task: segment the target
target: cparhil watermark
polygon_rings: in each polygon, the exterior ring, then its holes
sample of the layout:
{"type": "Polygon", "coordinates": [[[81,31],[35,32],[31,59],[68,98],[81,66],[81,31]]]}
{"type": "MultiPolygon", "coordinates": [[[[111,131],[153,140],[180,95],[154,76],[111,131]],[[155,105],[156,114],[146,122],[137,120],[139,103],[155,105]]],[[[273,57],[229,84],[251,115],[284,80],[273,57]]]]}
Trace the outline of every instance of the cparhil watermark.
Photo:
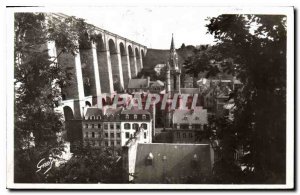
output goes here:
{"type": "Polygon", "coordinates": [[[110,103],[113,108],[117,108],[119,106],[123,106],[127,109],[138,109],[143,110],[141,109],[148,110],[153,106],[160,105],[160,110],[164,110],[180,108],[182,110],[197,109],[197,104],[199,100],[199,95],[197,94],[189,95],[191,94],[182,94],[178,93],[170,94],[172,93],[162,94],[157,94],[151,93],[147,94],[135,93],[134,95],[114,94],[113,97],[103,96],[97,96],[97,102],[99,103],[98,107],[101,108],[107,103],[103,103],[103,99],[110,103]]]}

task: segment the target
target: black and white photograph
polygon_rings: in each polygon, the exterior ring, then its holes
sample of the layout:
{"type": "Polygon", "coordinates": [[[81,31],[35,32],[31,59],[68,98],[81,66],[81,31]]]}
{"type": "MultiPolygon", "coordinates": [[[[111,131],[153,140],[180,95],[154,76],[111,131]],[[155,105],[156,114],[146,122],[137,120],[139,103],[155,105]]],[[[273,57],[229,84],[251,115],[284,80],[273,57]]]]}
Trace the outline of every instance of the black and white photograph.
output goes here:
{"type": "Polygon", "coordinates": [[[16,7],[12,6],[6,7],[6,19],[7,49],[6,58],[7,80],[7,126],[6,130],[7,164],[7,189],[294,189],[294,184],[294,51],[294,7],[220,7],[182,6],[96,6],[87,7],[16,7]]]}

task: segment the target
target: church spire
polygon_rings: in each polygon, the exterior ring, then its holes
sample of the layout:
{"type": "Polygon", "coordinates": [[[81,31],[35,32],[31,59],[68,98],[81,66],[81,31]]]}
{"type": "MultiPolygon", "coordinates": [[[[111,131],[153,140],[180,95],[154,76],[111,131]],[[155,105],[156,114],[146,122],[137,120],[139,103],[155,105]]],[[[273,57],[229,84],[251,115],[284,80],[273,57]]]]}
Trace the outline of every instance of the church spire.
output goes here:
{"type": "Polygon", "coordinates": [[[169,59],[169,65],[171,69],[178,69],[178,59],[176,51],[174,44],[173,32],[172,34],[171,44],[170,48],[169,59]]]}
{"type": "Polygon", "coordinates": [[[171,45],[170,50],[172,50],[170,51],[175,50],[174,44],[173,33],[172,34],[171,45]]]}

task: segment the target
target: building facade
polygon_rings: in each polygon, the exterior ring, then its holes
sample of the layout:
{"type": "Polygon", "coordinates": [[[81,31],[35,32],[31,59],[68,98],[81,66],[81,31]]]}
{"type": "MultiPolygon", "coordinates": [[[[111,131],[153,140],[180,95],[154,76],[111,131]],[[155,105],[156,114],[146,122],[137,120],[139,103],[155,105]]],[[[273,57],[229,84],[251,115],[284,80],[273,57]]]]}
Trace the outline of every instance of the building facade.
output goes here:
{"type": "Polygon", "coordinates": [[[149,111],[132,109],[133,110],[123,110],[121,113],[121,145],[124,146],[130,139],[134,138],[137,132],[139,131],[141,135],[140,140],[139,142],[144,143],[152,143],[152,137],[153,133],[152,120],[151,114],[149,111]]]}
{"type": "Polygon", "coordinates": [[[120,148],[126,144],[128,140],[134,137],[138,130],[140,131],[142,136],[141,137],[140,142],[145,143],[151,143],[153,130],[152,123],[152,118],[150,112],[143,110],[123,110],[123,108],[109,108],[104,111],[98,108],[88,108],[85,115],[84,119],[82,122],[82,131],[83,143],[86,147],[88,145],[95,148],[100,147],[111,147],[120,148]]]}
{"type": "Polygon", "coordinates": [[[191,110],[186,110],[176,109],[173,114],[173,120],[172,125],[173,123],[172,134],[172,142],[175,143],[200,143],[205,137],[206,132],[208,123],[207,112],[207,110],[202,108],[203,107],[196,107],[195,109],[191,110]]]}

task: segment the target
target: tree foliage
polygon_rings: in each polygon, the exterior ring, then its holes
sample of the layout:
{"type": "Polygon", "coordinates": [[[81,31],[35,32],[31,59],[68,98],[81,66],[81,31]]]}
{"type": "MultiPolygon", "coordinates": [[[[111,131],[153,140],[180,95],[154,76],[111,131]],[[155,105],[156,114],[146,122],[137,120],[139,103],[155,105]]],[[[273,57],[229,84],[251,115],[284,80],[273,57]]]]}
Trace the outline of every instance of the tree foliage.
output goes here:
{"type": "Polygon", "coordinates": [[[218,41],[215,47],[216,55],[220,59],[232,59],[231,63],[223,64],[226,72],[232,72],[243,83],[243,87],[234,94],[235,107],[234,120],[231,125],[221,125],[220,128],[224,128],[228,127],[231,129],[223,133],[228,137],[236,136],[235,141],[223,142],[222,148],[232,148],[232,142],[243,147],[245,154],[242,160],[245,176],[244,182],[249,183],[285,183],[285,167],[286,125],[286,49],[286,17],[278,15],[277,16],[255,15],[221,15],[210,19],[210,23],[207,25],[209,33],[213,34],[218,41]]]}
{"type": "Polygon", "coordinates": [[[121,183],[124,181],[124,177],[122,168],[122,161],[117,151],[110,147],[105,147],[97,149],[92,149],[89,145],[85,146],[78,144],[73,156],[69,161],[63,164],[58,167],[55,167],[47,174],[45,182],[50,183],[121,183]]]}
{"type": "MultiPolygon", "coordinates": [[[[94,32],[94,27],[85,23],[84,20],[73,17],[68,17],[61,19],[55,18],[43,13],[16,13],[14,24],[15,28],[14,47],[15,89],[14,136],[15,140],[14,145],[14,174],[15,182],[36,183],[49,181],[44,176],[36,173],[37,169],[37,163],[43,158],[47,158],[51,155],[58,159],[64,149],[64,141],[61,136],[64,126],[61,114],[55,111],[58,102],[61,98],[61,88],[68,86],[68,83],[72,76],[69,69],[58,63],[56,59],[61,53],[66,52],[75,55],[80,48],[88,48],[93,40],[97,40],[100,37],[94,32]],[[55,57],[49,56],[47,45],[49,41],[54,41],[56,45],[62,51],[55,57]]],[[[110,157],[111,153],[104,151],[100,155],[102,159],[101,164],[110,157]]],[[[81,162],[80,158],[75,157],[66,167],[71,167],[75,164],[81,162]]],[[[88,152],[90,160],[94,160],[95,155],[88,152]]],[[[62,168],[67,176],[69,168],[62,168]]],[[[80,151],[78,155],[84,155],[80,151]]],[[[57,177],[55,181],[60,179],[57,177]]],[[[92,168],[88,166],[85,168],[92,168]]]]}

